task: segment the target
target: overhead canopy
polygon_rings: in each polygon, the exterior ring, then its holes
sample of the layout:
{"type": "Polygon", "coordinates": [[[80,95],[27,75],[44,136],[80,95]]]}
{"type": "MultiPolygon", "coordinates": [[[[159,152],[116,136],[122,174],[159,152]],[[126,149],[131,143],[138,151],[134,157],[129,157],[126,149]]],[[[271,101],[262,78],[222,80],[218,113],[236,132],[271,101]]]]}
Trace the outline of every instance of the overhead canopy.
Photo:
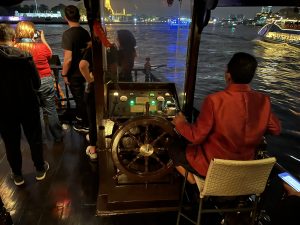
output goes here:
{"type": "MultiPolygon", "coordinates": [[[[218,7],[229,6],[300,6],[300,0],[219,0],[218,3],[218,7]]],[[[213,1],[215,0],[206,0],[210,2],[213,1]]]]}
{"type": "MultiPolygon", "coordinates": [[[[220,7],[225,6],[300,6],[300,0],[219,0],[218,6],[220,7]]],[[[1,0],[0,3],[1,6],[6,6],[18,4],[22,2],[24,0],[1,0]]],[[[217,0],[205,0],[211,2],[212,2],[217,0]]],[[[69,0],[72,1],[79,1],[77,0],[69,0]]],[[[97,1],[99,0],[95,0],[97,1]]]]}

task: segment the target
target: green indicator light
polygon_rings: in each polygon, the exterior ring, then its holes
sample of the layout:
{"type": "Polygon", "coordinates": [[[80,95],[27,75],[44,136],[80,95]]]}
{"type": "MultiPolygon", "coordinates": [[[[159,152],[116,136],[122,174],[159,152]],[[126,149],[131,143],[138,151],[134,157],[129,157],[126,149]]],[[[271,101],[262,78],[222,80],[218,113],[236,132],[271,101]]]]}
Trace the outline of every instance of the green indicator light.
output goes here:
{"type": "Polygon", "coordinates": [[[151,105],[156,105],[156,103],[153,99],[151,102],[151,105]]]}
{"type": "Polygon", "coordinates": [[[154,93],[150,93],[149,96],[154,97],[155,96],[154,93]]]}
{"type": "Polygon", "coordinates": [[[131,100],[130,103],[131,106],[135,105],[134,104],[134,100],[131,100]]]}

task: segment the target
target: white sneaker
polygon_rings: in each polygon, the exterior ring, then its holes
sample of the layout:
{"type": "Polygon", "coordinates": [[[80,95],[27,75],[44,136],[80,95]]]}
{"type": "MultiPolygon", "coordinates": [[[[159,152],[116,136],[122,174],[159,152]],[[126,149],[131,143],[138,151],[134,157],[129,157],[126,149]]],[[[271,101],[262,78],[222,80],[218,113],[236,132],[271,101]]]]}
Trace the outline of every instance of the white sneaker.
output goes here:
{"type": "Polygon", "coordinates": [[[86,134],[86,139],[89,143],[90,141],[89,134],[86,134]]]}
{"type": "Polygon", "coordinates": [[[36,180],[37,180],[39,181],[44,179],[46,176],[46,174],[50,167],[48,162],[46,161],[44,161],[44,166],[43,170],[39,171],[36,172],[36,178],[35,176],[36,180]]]}
{"type": "Polygon", "coordinates": [[[90,149],[95,146],[88,146],[86,149],[86,153],[89,157],[91,161],[96,161],[97,159],[97,152],[93,153],[90,152],[90,149]]]}
{"type": "Polygon", "coordinates": [[[70,129],[70,125],[63,123],[62,125],[62,129],[65,130],[66,130],[70,129]]]}
{"type": "Polygon", "coordinates": [[[75,117],[77,121],[82,121],[82,118],[78,116],[75,117]]]}

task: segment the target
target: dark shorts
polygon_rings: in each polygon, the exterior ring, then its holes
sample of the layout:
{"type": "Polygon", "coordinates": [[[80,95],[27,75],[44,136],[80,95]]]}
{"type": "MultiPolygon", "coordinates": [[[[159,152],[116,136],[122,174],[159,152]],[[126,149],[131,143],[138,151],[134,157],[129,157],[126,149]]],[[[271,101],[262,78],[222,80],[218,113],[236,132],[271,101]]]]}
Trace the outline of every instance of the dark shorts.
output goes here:
{"type": "Polygon", "coordinates": [[[172,144],[171,144],[168,152],[171,159],[172,159],[175,166],[181,166],[183,167],[190,172],[202,178],[206,178],[201,175],[191,166],[186,158],[186,148],[188,144],[188,141],[182,137],[180,137],[172,142],[172,144]]]}

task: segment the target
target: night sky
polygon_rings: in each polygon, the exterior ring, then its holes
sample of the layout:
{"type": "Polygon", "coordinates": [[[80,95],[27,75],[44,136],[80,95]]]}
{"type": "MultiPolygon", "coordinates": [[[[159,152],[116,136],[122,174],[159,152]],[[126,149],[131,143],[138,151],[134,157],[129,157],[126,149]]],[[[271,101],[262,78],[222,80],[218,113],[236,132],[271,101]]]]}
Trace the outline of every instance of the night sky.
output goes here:
{"type": "MultiPolygon", "coordinates": [[[[160,16],[173,16],[179,14],[179,5],[178,0],[174,0],[173,6],[169,7],[167,5],[167,0],[111,0],[112,8],[116,11],[121,12],[124,7],[126,9],[127,13],[142,14],[160,16]]],[[[230,14],[244,14],[248,18],[253,18],[258,11],[260,11],[260,7],[221,7],[213,10],[212,16],[215,16],[223,18],[230,14]]],[[[61,3],[67,5],[72,4],[76,5],[80,2],[69,0],[36,0],[38,4],[44,4],[49,6],[50,8],[61,3]]],[[[180,12],[182,16],[189,16],[190,0],[183,0],[182,6],[180,12]]],[[[33,4],[36,2],[33,0],[25,0],[23,4],[33,4]]],[[[272,11],[279,11],[277,10],[283,7],[274,7],[272,11]]]]}

